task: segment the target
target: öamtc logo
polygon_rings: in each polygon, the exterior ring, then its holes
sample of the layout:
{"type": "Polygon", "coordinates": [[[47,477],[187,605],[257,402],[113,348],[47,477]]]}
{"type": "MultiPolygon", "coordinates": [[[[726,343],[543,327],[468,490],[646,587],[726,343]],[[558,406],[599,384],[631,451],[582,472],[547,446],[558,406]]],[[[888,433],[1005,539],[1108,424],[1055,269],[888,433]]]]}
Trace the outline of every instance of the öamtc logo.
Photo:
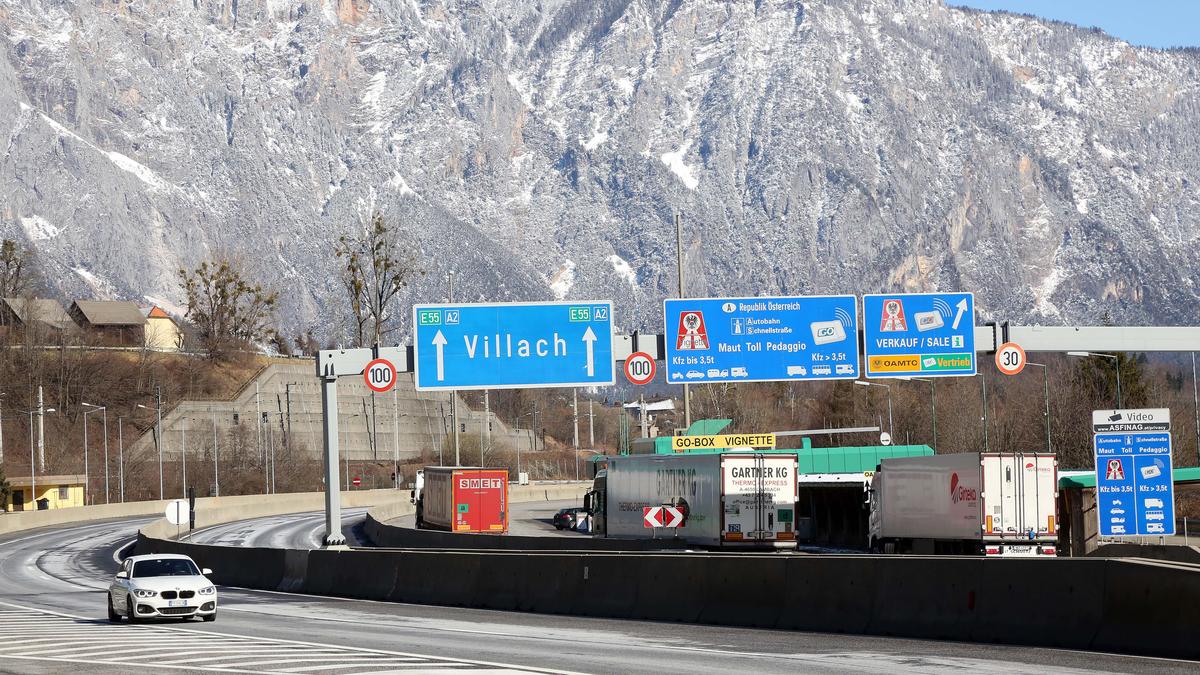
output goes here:
{"type": "Polygon", "coordinates": [[[958,474],[956,472],[952,474],[950,485],[950,493],[952,502],[955,504],[965,501],[970,502],[977,500],[977,491],[960,485],[958,474]]]}

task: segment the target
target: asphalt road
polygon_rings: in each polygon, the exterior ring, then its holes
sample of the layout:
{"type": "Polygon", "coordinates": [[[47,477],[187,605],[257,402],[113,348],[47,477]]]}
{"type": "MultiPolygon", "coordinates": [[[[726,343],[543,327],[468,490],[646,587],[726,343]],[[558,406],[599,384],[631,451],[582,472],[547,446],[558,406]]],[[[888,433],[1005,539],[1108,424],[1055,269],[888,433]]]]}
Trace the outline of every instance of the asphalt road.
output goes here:
{"type": "MultiPolygon", "coordinates": [[[[260,518],[223,524],[197,530],[181,539],[197,543],[253,547],[309,549],[320,548],[325,531],[324,511],[260,518]]],[[[369,545],[361,531],[367,508],[342,509],[342,531],[348,546],[369,545]]]]}
{"type": "MultiPolygon", "coordinates": [[[[563,508],[581,506],[581,500],[565,500],[561,501],[517,503],[512,504],[509,519],[509,534],[527,536],[545,536],[584,537],[589,536],[581,532],[557,530],[552,523],[553,515],[563,508]]],[[[391,521],[387,524],[410,528],[415,527],[415,515],[410,514],[391,521]]]]}
{"type": "Polygon", "coordinates": [[[176,670],[345,673],[452,669],[550,670],[600,673],[855,672],[935,673],[1093,673],[1098,672],[1195,673],[1196,663],[1047,649],[556,616],[400,604],[220,588],[220,618],[214,623],[191,622],[149,626],[107,625],[103,593],[116,566],[114,554],[134,538],[141,519],[26,532],[0,540],[0,672],[33,673],[88,670],[90,674],[176,670]]]}

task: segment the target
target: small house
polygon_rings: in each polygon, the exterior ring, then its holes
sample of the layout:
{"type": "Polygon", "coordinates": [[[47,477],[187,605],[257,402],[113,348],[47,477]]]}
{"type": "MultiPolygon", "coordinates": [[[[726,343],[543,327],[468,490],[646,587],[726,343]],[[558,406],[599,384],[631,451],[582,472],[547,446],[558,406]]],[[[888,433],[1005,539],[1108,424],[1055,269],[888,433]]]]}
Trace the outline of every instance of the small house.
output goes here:
{"type": "Polygon", "coordinates": [[[182,329],[176,321],[168,313],[158,306],[153,305],[139,308],[146,320],[145,329],[145,346],[150,349],[165,351],[178,351],[182,348],[184,338],[182,329]]]}
{"type": "Polygon", "coordinates": [[[57,300],[44,298],[3,298],[0,302],[0,326],[6,327],[9,331],[24,330],[35,330],[42,334],[51,333],[60,333],[69,328],[74,327],[75,323],[57,300]]]}
{"type": "Polygon", "coordinates": [[[76,300],[68,312],[70,316],[86,335],[96,339],[103,344],[113,346],[142,347],[145,343],[145,334],[146,318],[135,303],[127,301],[110,301],[76,300]]]}

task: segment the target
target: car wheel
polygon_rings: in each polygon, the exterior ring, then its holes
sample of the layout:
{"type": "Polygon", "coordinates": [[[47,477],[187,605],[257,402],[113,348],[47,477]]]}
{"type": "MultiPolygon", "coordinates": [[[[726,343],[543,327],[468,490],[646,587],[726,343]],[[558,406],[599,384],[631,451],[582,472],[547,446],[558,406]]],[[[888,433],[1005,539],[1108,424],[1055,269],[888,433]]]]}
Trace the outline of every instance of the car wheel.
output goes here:
{"type": "Polygon", "coordinates": [[[209,615],[204,615],[202,618],[204,622],[212,622],[216,620],[216,614],[215,612],[209,615]]]}
{"type": "Polygon", "coordinates": [[[139,623],[140,621],[136,614],[135,608],[136,606],[132,596],[127,596],[127,618],[131,624],[139,623]]]}
{"type": "Polygon", "coordinates": [[[106,594],[107,598],[107,604],[108,620],[111,622],[119,622],[122,618],[115,610],[112,602],[112,598],[111,594],[106,594]]]}

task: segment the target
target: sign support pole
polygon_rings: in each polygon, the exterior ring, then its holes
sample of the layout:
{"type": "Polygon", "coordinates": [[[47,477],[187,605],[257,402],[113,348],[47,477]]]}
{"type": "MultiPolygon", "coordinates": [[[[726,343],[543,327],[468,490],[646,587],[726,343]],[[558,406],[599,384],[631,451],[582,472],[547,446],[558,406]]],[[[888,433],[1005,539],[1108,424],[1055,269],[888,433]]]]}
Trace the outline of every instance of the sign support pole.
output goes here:
{"type": "Polygon", "coordinates": [[[324,540],[325,546],[340,546],[346,543],[341,531],[341,515],[338,456],[337,375],[334,366],[331,362],[326,366],[321,378],[322,395],[325,473],[326,529],[324,540]]]}
{"type": "MultiPolygon", "coordinates": [[[[677,252],[678,292],[678,298],[684,298],[685,278],[682,242],[682,221],[680,213],[676,213],[675,217],[677,252]]],[[[685,428],[690,428],[691,424],[691,412],[690,385],[685,383],[683,386],[683,396],[685,420],[685,428]]]]}

